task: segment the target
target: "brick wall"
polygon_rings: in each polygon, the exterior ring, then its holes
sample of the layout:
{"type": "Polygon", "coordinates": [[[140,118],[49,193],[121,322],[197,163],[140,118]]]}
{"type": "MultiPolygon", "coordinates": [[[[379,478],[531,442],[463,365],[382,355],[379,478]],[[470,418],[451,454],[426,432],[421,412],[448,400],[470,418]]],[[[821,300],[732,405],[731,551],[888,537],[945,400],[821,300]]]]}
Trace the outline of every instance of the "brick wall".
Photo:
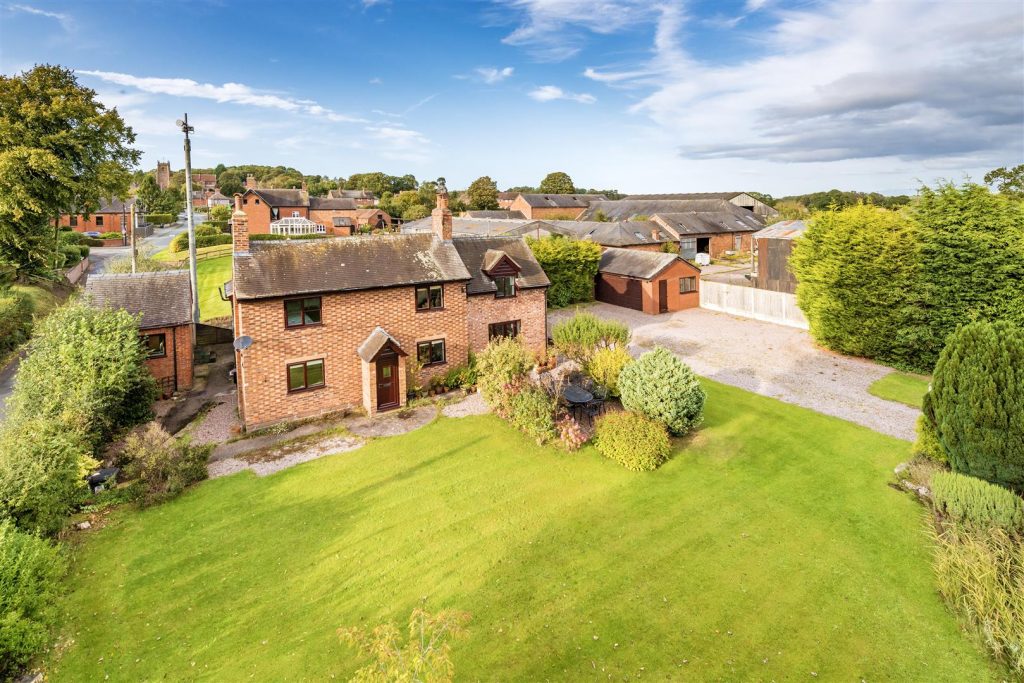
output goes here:
{"type": "MultiPolygon", "coordinates": [[[[284,420],[321,414],[364,404],[362,361],[355,351],[378,324],[394,337],[405,352],[415,358],[417,341],[445,339],[447,360],[445,364],[424,368],[420,380],[425,384],[432,377],[469,360],[466,318],[467,302],[463,282],[444,285],[444,309],[417,313],[413,286],[326,295],[322,297],[322,325],[285,329],[283,298],[236,302],[236,336],[252,336],[253,345],[239,355],[240,381],[239,392],[240,412],[248,429],[284,420]],[[325,384],[323,388],[289,394],[287,390],[286,366],[290,363],[324,358],[325,384]]],[[[399,397],[404,404],[404,390],[399,397]]]]}
{"type": "Polygon", "coordinates": [[[77,232],[83,232],[94,231],[102,233],[107,232],[121,232],[123,218],[126,234],[130,236],[130,226],[131,218],[129,213],[115,212],[117,213],[94,213],[87,218],[82,215],[76,216],[77,222],[76,226],[71,226],[71,216],[67,214],[61,215],[59,222],[60,226],[70,227],[77,232]]]}
{"type": "MultiPolygon", "coordinates": [[[[250,234],[260,233],[265,234],[270,232],[271,212],[271,207],[260,198],[254,195],[248,195],[243,198],[243,204],[242,208],[248,218],[248,227],[250,234]]],[[[279,211],[279,218],[292,217],[292,211],[298,211],[300,217],[310,218],[308,207],[302,207],[280,206],[279,211]]]]}
{"type": "Polygon", "coordinates": [[[142,335],[166,334],[165,344],[166,356],[146,360],[146,365],[161,386],[174,390],[176,376],[178,391],[190,389],[193,383],[193,325],[182,325],[171,328],[156,328],[143,330],[142,335]]]}
{"type": "Polygon", "coordinates": [[[475,353],[479,353],[487,346],[489,339],[489,324],[494,323],[521,320],[520,331],[527,346],[537,354],[546,354],[547,331],[546,326],[546,289],[540,288],[519,290],[516,297],[500,299],[495,298],[493,294],[482,294],[470,296],[468,300],[467,319],[469,346],[475,353]]]}
{"type": "Polygon", "coordinates": [[[752,233],[747,232],[745,233],[723,234],[711,236],[709,248],[711,258],[717,258],[723,256],[726,251],[747,252],[751,252],[751,237],[752,233]],[[740,237],[740,248],[736,249],[734,243],[734,237],[738,234],[740,237]]]}

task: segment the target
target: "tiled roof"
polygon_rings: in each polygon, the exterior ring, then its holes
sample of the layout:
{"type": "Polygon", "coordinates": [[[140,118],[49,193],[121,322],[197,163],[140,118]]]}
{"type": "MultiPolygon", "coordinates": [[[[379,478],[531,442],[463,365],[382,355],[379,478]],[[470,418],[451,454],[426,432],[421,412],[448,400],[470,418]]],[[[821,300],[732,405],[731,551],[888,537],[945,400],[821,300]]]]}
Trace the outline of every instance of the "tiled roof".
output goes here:
{"type": "Polygon", "coordinates": [[[250,256],[235,256],[233,268],[233,284],[235,295],[240,299],[256,299],[306,293],[362,290],[422,283],[470,280],[470,275],[452,244],[443,242],[430,233],[363,236],[314,240],[255,241],[250,244],[250,256]]]}
{"type": "Polygon", "coordinates": [[[84,294],[91,305],[102,308],[122,309],[134,315],[142,314],[140,328],[170,327],[191,322],[192,307],[189,275],[187,270],[174,270],[132,274],[97,274],[88,276],[84,294]]]}
{"type": "Polygon", "coordinates": [[[466,218],[481,219],[525,219],[525,215],[521,211],[501,210],[472,210],[464,212],[462,217],[466,218]]]}
{"type": "Polygon", "coordinates": [[[537,208],[585,208],[593,202],[598,201],[607,201],[606,197],[602,195],[586,194],[544,194],[522,193],[521,195],[530,207],[537,208]]]}
{"type": "MultiPolygon", "coordinates": [[[[470,235],[485,236],[506,234],[515,229],[536,222],[525,219],[471,218],[465,217],[453,217],[453,235],[470,235]]],[[[403,233],[423,232],[432,230],[432,217],[427,217],[404,223],[401,228],[403,233]]]]}
{"type": "Polygon", "coordinates": [[[551,225],[559,228],[558,232],[571,231],[579,239],[588,239],[603,246],[618,247],[648,244],[660,244],[665,242],[674,241],[674,236],[662,226],[651,221],[613,221],[609,222],[591,221],[542,220],[541,223],[551,225]]]}
{"type": "Polygon", "coordinates": [[[490,237],[456,236],[453,240],[454,246],[466,268],[472,275],[472,280],[467,286],[467,294],[477,294],[495,292],[496,287],[492,279],[483,272],[487,252],[501,251],[516,263],[521,269],[516,279],[516,286],[523,289],[549,286],[550,282],[537,260],[523,238],[516,236],[494,236],[490,237]]]}
{"type": "Polygon", "coordinates": [[[599,272],[649,280],[680,259],[677,254],[616,248],[608,248],[602,254],[599,268],[599,272]]]}
{"type": "Polygon", "coordinates": [[[358,207],[355,200],[347,198],[333,198],[311,197],[308,200],[310,210],[356,210],[358,207]]]}
{"type": "Polygon", "coordinates": [[[408,355],[401,347],[397,340],[378,325],[357,349],[357,353],[361,359],[369,363],[374,361],[377,355],[385,345],[390,343],[399,355],[408,355]]]}
{"type": "Polygon", "coordinates": [[[252,193],[258,195],[267,204],[271,206],[308,206],[310,202],[307,193],[300,189],[268,189],[261,188],[257,189],[246,190],[246,194],[252,193]]]}
{"type": "Polygon", "coordinates": [[[746,215],[723,211],[705,212],[657,213],[652,216],[653,220],[660,222],[673,231],[680,235],[692,235],[715,234],[746,232],[754,232],[762,229],[763,224],[757,217],[746,210],[742,210],[746,215]]]}
{"type": "Polygon", "coordinates": [[[678,193],[656,194],[639,194],[629,195],[623,198],[623,200],[689,200],[712,199],[721,199],[730,200],[741,194],[747,194],[744,192],[703,192],[699,193],[678,193]]]}

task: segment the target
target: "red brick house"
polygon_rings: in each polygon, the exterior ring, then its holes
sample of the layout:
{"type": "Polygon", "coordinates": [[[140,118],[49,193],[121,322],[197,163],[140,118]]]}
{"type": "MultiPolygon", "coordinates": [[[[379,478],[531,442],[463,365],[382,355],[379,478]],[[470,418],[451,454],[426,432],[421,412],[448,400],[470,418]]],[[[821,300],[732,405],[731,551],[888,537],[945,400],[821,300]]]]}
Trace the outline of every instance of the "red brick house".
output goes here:
{"type": "Polygon", "coordinates": [[[177,391],[189,390],[193,383],[193,363],[194,329],[192,322],[192,305],[189,273],[185,269],[132,274],[97,274],[88,276],[84,294],[91,305],[101,308],[122,309],[133,315],[141,315],[140,332],[148,353],[146,363],[161,389],[162,396],[166,397],[177,391]]]}
{"type": "Polygon", "coordinates": [[[576,194],[557,194],[519,193],[515,199],[506,207],[499,207],[521,212],[527,219],[553,219],[576,220],[587,210],[591,203],[598,201],[608,201],[604,195],[576,194]]]}
{"type": "Polygon", "coordinates": [[[246,428],[361,406],[370,414],[404,406],[411,381],[425,386],[431,378],[468,362],[469,351],[481,351],[492,337],[517,334],[540,356],[546,349],[546,289],[551,284],[521,237],[452,237],[452,218],[446,193],[438,196],[432,231],[413,234],[367,235],[325,240],[249,241],[248,212],[237,194],[233,225],[233,278],[229,288],[236,336],[251,337],[251,345],[236,354],[239,411],[246,428]]]}
{"type": "Polygon", "coordinates": [[[326,234],[344,235],[365,227],[387,229],[391,224],[391,218],[387,213],[378,209],[361,208],[356,200],[347,198],[333,198],[309,197],[308,192],[301,189],[246,189],[242,197],[242,209],[247,216],[250,234],[269,233],[273,232],[271,224],[284,218],[303,218],[325,227],[326,234]],[[350,230],[334,230],[344,226],[350,230]],[[335,219],[348,219],[341,223],[335,219]]]}
{"type": "Polygon", "coordinates": [[[700,269],[675,254],[616,248],[607,248],[602,254],[596,283],[595,298],[600,301],[653,314],[672,312],[699,306],[700,269]]]}
{"type": "Polygon", "coordinates": [[[96,232],[100,233],[115,232],[121,232],[129,240],[131,232],[131,207],[135,204],[135,199],[131,198],[125,201],[115,198],[100,200],[100,206],[88,216],[81,214],[64,214],[60,216],[59,225],[65,227],[69,227],[78,232],[96,232]]]}

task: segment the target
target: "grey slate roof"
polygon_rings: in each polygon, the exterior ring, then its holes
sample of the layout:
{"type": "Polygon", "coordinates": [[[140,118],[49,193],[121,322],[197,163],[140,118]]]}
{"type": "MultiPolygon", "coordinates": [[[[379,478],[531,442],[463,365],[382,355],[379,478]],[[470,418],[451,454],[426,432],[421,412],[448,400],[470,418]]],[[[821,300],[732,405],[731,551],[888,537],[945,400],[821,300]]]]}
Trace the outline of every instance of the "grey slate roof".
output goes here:
{"type": "Polygon", "coordinates": [[[548,194],[520,193],[529,206],[536,208],[585,208],[593,202],[598,201],[606,201],[607,199],[604,195],[584,194],[548,194]]]}
{"type": "Polygon", "coordinates": [[[592,203],[580,218],[584,220],[591,219],[600,210],[609,220],[628,220],[638,215],[651,216],[655,214],[694,212],[726,212],[738,215],[755,216],[748,210],[737,206],[722,198],[704,198],[702,199],[626,199],[592,203]]]}
{"type": "MultiPolygon", "coordinates": [[[[475,218],[459,217],[453,217],[453,235],[473,235],[484,236],[505,234],[519,227],[536,222],[524,219],[475,218]]],[[[432,217],[427,217],[404,223],[401,227],[402,233],[428,232],[432,230],[432,217]]]]}
{"type": "Polygon", "coordinates": [[[85,295],[90,304],[99,308],[122,309],[133,315],[143,314],[139,328],[144,329],[173,326],[190,323],[192,311],[189,273],[185,270],[174,270],[132,274],[97,274],[88,276],[85,288],[85,295]]]}
{"type": "Polygon", "coordinates": [[[331,189],[328,193],[328,198],[333,199],[374,200],[375,196],[372,192],[365,190],[331,189]]]}
{"type": "Polygon", "coordinates": [[[464,265],[473,276],[467,287],[467,294],[493,293],[497,289],[492,279],[482,272],[488,252],[501,251],[516,263],[521,269],[516,280],[517,287],[524,289],[549,286],[550,282],[537,260],[523,238],[515,236],[502,236],[482,237],[458,236],[453,238],[454,245],[464,265]]]}
{"type": "Polygon", "coordinates": [[[623,198],[623,200],[689,200],[712,199],[721,199],[730,200],[741,194],[747,194],[744,192],[702,192],[698,193],[678,193],[656,194],[639,194],[629,195],[623,198]]]}
{"type": "Polygon", "coordinates": [[[541,222],[552,225],[561,230],[572,231],[578,239],[588,239],[603,246],[618,247],[648,244],[659,244],[674,241],[674,237],[662,226],[652,221],[613,221],[609,222],[593,221],[584,221],[546,220],[541,222]],[[652,235],[658,233],[657,239],[652,235]]]}
{"type": "Polygon", "coordinates": [[[526,219],[525,215],[520,211],[502,210],[471,210],[464,212],[462,217],[476,219],[526,219]]]}
{"type": "Polygon", "coordinates": [[[362,236],[316,240],[254,241],[250,245],[250,256],[235,256],[233,267],[233,291],[238,299],[253,299],[321,292],[352,291],[426,283],[470,280],[470,275],[452,244],[443,242],[430,233],[362,236]]]}
{"type": "Polygon", "coordinates": [[[357,353],[361,359],[369,363],[373,361],[384,345],[390,342],[401,355],[407,355],[400,345],[397,340],[378,325],[357,349],[357,353]]]}
{"type": "Polygon", "coordinates": [[[754,232],[763,228],[763,222],[751,212],[741,209],[742,213],[724,211],[702,212],[658,213],[653,216],[654,220],[663,222],[669,228],[682,236],[689,235],[720,234],[731,233],[754,232]]]}
{"type": "Polygon", "coordinates": [[[354,199],[346,198],[330,198],[312,197],[308,199],[309,208],[312,210],[355,210],[358,208],[357,203],[354,199]]]}
{"type": "Polygon", "coordinates": [[[608,248],[602,254],[599,269],[600,273],[620,275],[645,280],[649,280],[681,258],[676,254],[615,248],[608,248]]]}

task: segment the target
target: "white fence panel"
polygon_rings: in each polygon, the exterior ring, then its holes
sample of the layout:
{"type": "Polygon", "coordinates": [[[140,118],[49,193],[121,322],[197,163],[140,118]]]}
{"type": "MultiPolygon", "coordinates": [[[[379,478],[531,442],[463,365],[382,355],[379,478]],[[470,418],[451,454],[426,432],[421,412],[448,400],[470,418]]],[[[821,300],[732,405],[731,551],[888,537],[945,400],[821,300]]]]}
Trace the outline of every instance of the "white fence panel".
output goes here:
{"type": "Polygon", "coordinates": [[[704,280],[700,281],[700,307],[708,309],[807,330],[810,325],[797,305],[795,295],[787,293],[764,290],[745,286],[733,285],[704,280]]]}

